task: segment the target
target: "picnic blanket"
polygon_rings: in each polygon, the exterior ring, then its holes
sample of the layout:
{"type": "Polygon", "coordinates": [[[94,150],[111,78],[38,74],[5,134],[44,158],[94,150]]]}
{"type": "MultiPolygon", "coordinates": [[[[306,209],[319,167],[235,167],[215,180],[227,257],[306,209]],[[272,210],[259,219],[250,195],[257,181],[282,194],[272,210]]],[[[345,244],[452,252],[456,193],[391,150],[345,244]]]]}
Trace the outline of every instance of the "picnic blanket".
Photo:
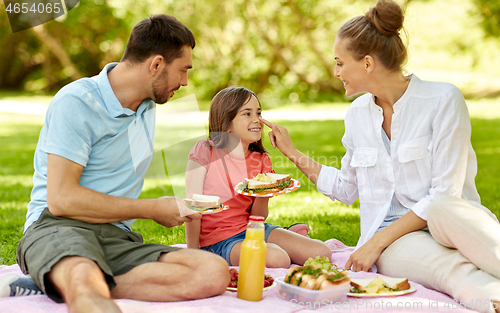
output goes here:
{"type": "MultiPolygon", "coordinates": [[[[226,291],[223,295],[206,299],[169,303],[165,302],[157,303],[121,299],[115,300],[124,313],[141,313],[170,312],[195,313],[200,312],[213,313],[244,313],[255,312],[272,313],[291,312],[375,312],[380,311],[399,312],[474,312],[474,311],[462,308],[450,297],[437,291],[428,289],[419,284],[410,281],[410,284],[416,288],[416,292],[402,296],[393,297],[359,298],[348,297],[346,302],[340,303],[301,303],[294,301],[282,300],[277,287],[264,291],[263,300],[258,302],[251,302],[238,299],[235,292],[226,291]]],[[[38,313],[68,313],[67,305],[56,303],[44,295],[33,296],[0,298],[0,313],[17,313],[21,312],[38,313]]],[[[339,267],[343,267],[354,248],[346,246],[336,239],[330,239],[325,242],[332,250],[332,262],[339,267]]],[[[18,265],[4,266],[0,267],[0,277],[6,274],[11,273],[22,275],[18,265]]],[[[271,269],[266,267],[266,273],[276,278],[285,276],[288,270],[284,268],[271,269]]],[[[375,273],[358,272],[355,277],[375,277],[375,273]]],[[[186,245],[175,245],[182,247],[186,245]]]]}

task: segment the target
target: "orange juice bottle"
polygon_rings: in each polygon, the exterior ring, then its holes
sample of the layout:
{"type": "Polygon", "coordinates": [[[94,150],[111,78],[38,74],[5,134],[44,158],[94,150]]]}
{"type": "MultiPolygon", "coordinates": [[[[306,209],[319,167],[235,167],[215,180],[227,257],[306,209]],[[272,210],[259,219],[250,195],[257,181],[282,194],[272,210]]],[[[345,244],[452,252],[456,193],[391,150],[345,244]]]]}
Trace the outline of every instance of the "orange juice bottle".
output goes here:
{"type": "Polygon", "coordinates": [[[258,216],[250,216],[246,232],[245,240],[242,242],[240,255],[239,270],[237,293],[238,298],[251,301],[258,301],[262,300],[264,281],[266,257],[266,244],[264,240],[264,217],[258,216]]]}

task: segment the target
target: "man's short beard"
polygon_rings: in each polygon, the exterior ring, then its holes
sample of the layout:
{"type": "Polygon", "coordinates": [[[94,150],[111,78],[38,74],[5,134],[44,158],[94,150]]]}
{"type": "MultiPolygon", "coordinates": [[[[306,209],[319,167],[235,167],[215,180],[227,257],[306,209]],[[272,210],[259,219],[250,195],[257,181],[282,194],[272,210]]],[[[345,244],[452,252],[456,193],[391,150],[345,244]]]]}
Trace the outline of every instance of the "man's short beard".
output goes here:
{"type": "Polygon", "coordinates": [[[165,68],[157,79],[153,81],[152,86],[153,91],[154,101],[159,104],[163,104],[167,102],[169,99],[169,95],[172,90],[171,91],[168,85],[166,89],[168,90],[166,93],[164,92],[165,88],[161,88],[161,82],[168,81],[168,72],[166,68],[165,68]]]}

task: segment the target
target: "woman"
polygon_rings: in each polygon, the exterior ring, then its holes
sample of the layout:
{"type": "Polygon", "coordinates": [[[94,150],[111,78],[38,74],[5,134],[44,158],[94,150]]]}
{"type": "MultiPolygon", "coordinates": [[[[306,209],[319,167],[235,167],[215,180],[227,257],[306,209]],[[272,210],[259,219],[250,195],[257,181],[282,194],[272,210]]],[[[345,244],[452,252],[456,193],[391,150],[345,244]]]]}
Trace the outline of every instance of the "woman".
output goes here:
{"type": "Polygon", "coordinates": [[[402,9],[391,0],[381,0],[365,14],[351,19],[340,28],[335,42],[336,76],[342,79],[348,96],[368,92],[352,103],[345,116],[345,134],[342,141],[347,151],[341,162],[341,170],[321,165],[296,150],[285,128],[263,121],[272,129],[270,136],[273,147],[277,147],[301,169],[317,187],[319,191],[333,199],[349,204],[360,198],[361,235],[356,249],[345,265],[355,271],[366,271],[375,263],[382,274],[398,277],[406,277],[425,286],[447,293],[470,308],[485,312],[498,308],[500,296],[500,253],[494,253],[500,246],[500,226],[495,216],[481,204],[474,181],[477,170],[476,158],[470,142],[471,127],[466,105],[461,92],[452,84],[422,81],[414,75],[405,76],[401,67],[408,54],[399,34],[404,20],[402,9]]]}

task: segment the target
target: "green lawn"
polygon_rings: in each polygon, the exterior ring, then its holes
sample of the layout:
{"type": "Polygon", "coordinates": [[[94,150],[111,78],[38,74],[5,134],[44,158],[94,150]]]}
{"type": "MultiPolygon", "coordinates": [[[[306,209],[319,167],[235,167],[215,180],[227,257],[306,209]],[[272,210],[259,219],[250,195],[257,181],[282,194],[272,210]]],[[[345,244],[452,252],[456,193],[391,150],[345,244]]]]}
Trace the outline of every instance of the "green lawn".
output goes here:
{"type": "MultiPolygon", "coordinates": [[[[32,185],[33,155],[43,121],[41,117],[6,114],[0,114],[0,264],[15,264],[15,248],[22,235],[23,225],[32,185]]],[[[270,201],[270,214],[268,220],[272,223],[283,226],[298,222],[308,223],[311,228],[311,237],[326,240],[330,238],[336,238],[348,245],[355,245],[359,235],[359,202],[349,206],[331,201],[319,193],[292,164],[284,159],[279,152],[267,145],[277,172],[290,173],[303,184],[298,191],[282,196],[274,198],[270,201]]],[[[473,132],[472,141],[477,154],[479,170],[476,182],[483,204],[490,208],[496,215],[500,217],[500,206],[497,201],[500,190],[500,166],[498,160],[500,156],[500,119],[498,115],[477,114],[472,117],[473,132]]],[[[297,148],[321,163],[339,167],[341,158],[345,151],[340,142],[343,132],[343,121],[315,121],[311,122],[286,122],[280,123],[288,128],[297,148]]],[[[147,241],[167,244],[184,243],[184,226],[167,229],[149,220],[138,220],[134,225],[134,230],[142,233],[147,241]]],[[[140,198],[154,198],[170,194],[171,187],[166,184],[166,180],[153,180],[147,179],[140,198]]]]}

